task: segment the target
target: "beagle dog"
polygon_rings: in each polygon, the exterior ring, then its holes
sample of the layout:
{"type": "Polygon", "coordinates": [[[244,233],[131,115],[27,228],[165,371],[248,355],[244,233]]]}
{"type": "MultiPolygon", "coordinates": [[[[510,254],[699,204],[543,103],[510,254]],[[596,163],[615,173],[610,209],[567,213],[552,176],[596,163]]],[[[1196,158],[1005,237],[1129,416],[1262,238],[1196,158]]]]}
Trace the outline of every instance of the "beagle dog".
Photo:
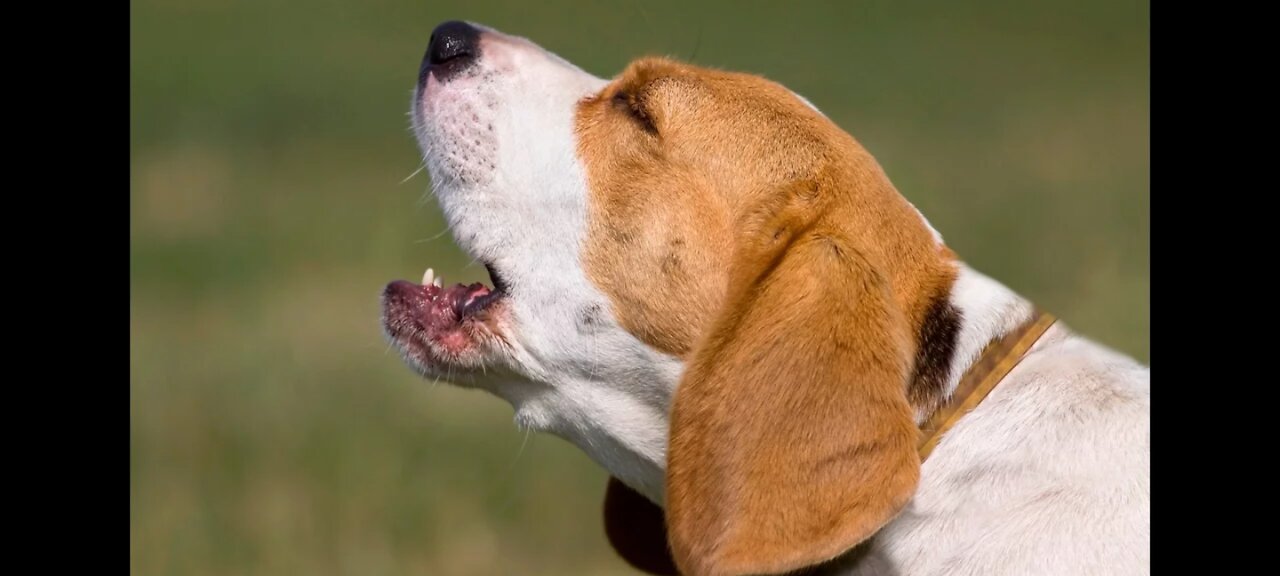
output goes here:
{"type": "Polygon", "coordinates": [[[435,28],[419,74],[411,115],[440,206],[459,246],[487,268],[493,284],[447,285],[429,269],[421,283],[394,281],[383,292],[383,329],[411,367],[422,375],[489,391],[513,405],[517,426],[562,436],[609,471],[604,523],[610,542],[623,558],[644,572],[695,576],[786,573],[926,575],[1148,574],[1150,553],[1149,368],[1046,319],[1028,300],[962,263],[860,144],[801,96],[759,76],[708,69],[662,58],[639,58],[613,79],[597,78],[527,40],[469,23],[449,22],[435,28]]]}

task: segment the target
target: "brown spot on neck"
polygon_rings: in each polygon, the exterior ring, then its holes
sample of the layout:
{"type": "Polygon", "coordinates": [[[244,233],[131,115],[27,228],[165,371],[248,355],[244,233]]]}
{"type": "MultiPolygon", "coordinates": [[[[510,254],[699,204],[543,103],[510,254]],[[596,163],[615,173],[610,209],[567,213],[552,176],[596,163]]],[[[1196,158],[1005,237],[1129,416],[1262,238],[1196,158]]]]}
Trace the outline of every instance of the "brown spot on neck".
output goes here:
{"type": "Polygon", "coordinates": [[[962,318],[961,312],[950,302],[950,291],[944,291],[934,297],[928,307],[918,332],[918,343],[912,376],[908,383],[907,395],[910,403],[917,413],[929,414],[936,410],[943,401],[955,354],[962,318]]]}

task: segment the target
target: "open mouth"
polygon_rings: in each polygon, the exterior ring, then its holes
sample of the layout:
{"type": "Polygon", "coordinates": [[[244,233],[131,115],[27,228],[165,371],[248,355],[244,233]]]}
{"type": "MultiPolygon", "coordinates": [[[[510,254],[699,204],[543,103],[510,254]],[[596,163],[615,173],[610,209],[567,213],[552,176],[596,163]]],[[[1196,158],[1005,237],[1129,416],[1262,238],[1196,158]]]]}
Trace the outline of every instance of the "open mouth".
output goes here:
{"type": "Polygon", "coordinates": [[[427,269],[420,284],[402,280],[389,283],[383,291],[383,324],[388,337],[412,360],[426,371],[442,364],[453,366],[466,365],[478,361],[487,340],[495,334],[495,327],[491,322],[493,314],[507,295],[506,284],[491,266],[486,265],[493,287],[478,282],[467,285],[459,284],[445,287],[442,278],[435,275],[433,269],[427,269]]]}
{"type": "Polygon", "coordinates": [[[428,268],[420,285],[404,281],[398,281],[392,284],[409,285],[398,289],[411,293],[419,298],[419,311],[428,314],[427,322],[435,324],[459,323],[482,312],[505,294],[500,280],[493,278],[495,275],[490,268],[490,274],[495,287],[490,287],[478,282],[467,285],[457,284],[445,289],[442,277],[436,277],[433,270],[428,268]]]}

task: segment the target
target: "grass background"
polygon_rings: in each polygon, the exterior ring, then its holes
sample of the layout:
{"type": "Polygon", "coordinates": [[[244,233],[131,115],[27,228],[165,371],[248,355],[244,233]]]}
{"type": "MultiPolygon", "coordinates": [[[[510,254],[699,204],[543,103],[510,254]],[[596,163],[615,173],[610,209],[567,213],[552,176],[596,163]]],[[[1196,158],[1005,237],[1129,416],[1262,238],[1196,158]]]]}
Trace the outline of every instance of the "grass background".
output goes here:
{"type": "Polygon", "coordinates": [[[598,512],[606,475],[572,446],[549,436],[526,437],[510,423],[510,407],[489,396],[419,381],[388,350],[380,334],[378,296],[385,281],[417,277],[428,264],[458,282],[485,278],[451,244],[422,174],[403,182],[420,164],[406,115],[419,61],[433,25],[454,17],[478,21],[531,38],[601,76],[613,75],[632,57],[655,52],[767,75],[806,96],[875,153],[895,182],[967,261],[1060,315],[1079,330],[1145,361],[1149,358],[1149,3],[1134,0],[757,2],[314,0],[133,0],[131,8],[131,573],[142,575],[269,574],[629,574],[603,541],[598,512]]]}

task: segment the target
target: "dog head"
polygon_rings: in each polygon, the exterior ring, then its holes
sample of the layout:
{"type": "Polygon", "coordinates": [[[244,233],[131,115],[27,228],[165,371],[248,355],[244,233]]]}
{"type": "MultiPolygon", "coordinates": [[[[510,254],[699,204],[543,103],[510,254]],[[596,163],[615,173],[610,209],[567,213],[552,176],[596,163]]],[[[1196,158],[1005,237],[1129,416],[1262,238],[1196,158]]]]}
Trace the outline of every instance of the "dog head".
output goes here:
{"type": "Polygon", "coordinates": [[[714,70],[660,58],[638,59],[609,81],[593,76],[528,41],[472,24],[453,22],[438,27],[428,48],[411,109],[438,201],[458,245],[489,269],[494,286],[393,283],[384,291],[384,327],[390,339],[419,373],[485,389],[513,403],[519,425],[560,435],[577,444],[621,481],[610,485],[606,524],[615,547],[638,567],[671,572],[666,551],[686,574],[775,573],[834,559],[875,532],[905,505],[918,481],[915,417],[921,403],[908,388],[923,324],[956,277],[953,256],[911,204],[899,195],[870,154],[801,96],[759,76],[714,70]],[[628,521],[646,513],[657,521],[628,521]]]}

